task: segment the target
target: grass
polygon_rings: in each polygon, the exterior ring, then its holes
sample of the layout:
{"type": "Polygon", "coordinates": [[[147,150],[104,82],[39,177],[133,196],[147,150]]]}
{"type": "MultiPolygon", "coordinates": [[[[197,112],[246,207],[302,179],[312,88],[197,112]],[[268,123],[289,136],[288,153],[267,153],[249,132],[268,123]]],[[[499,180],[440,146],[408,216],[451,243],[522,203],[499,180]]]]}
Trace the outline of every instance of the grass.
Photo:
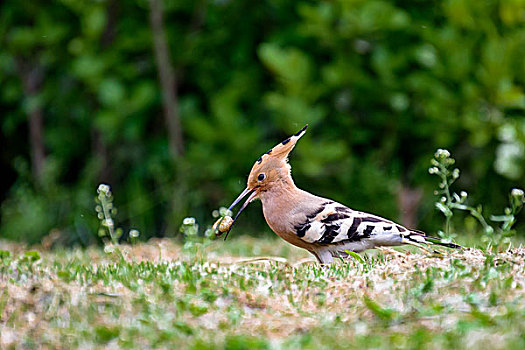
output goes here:
{"type": "Polygon", "coordinates": [[[373,252],[361,260],[355,258],[323,269],[303,252],[277,240],[237,238],[224,243],[221,239],[190,255],[172,240],[156,240],[133,246],[121,246],[109,252],[96,248],[46,251],[0,241],[0,349],[63,348],[289,349],[391,348],[432,348],[525,349],[525,248],[516,248],[495,254],[475,249],[460,251],[443,250],[444,255],[430,255],[424,251],[384,249],[373,252]]]}

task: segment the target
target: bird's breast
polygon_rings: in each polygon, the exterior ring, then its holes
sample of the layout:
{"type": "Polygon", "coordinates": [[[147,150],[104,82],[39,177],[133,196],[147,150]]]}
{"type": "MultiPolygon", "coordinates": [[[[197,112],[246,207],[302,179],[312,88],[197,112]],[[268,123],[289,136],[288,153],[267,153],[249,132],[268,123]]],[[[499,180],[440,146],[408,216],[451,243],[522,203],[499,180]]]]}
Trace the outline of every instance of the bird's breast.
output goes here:
{"type": "Polygon", "coordinates": [[[263,202],[263,214],[266,221],[268,225],[274,232],[280,236],[285,235],[291,232],[291,227],[289,217],[289,211],[282,209],[270,204],[266,206],[263,202]]]}
{"type": "Polygon", "coordinates": [[[272,200],[263,197],[262,200],[263,214],[268,225],[277,235],[286,241],[296,246],[309,250],[312,248],[312,244],[306,242],[297,236],[297,233],[295,227],[300,222],[304,221],[305,215],[300,202],[290,200],[286,201],[285,198],[272,198],[272,200]]]}

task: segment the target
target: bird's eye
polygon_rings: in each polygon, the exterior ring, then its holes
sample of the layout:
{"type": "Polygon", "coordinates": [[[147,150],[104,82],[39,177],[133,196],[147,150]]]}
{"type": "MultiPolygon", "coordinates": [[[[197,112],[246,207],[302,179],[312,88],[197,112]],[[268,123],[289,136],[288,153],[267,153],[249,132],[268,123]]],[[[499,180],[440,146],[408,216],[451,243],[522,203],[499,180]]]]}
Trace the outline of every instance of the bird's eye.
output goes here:
{"type": "Polygon", "coordinates": [[[265,175],[266,174],[262,173],[258,175],[257,180],[259,181],[263,181],[265,179],[265,175]]]}

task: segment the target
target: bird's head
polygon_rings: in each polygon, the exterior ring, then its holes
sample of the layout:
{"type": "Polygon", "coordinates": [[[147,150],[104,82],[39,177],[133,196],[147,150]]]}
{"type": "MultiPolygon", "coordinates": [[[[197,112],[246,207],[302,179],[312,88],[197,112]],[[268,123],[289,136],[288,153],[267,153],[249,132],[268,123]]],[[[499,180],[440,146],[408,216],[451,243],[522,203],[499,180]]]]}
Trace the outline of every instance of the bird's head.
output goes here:
{"type": "Polygon", "coordinates": [[[248,197],[235,217],[230,228],[230,230],[236,220],[240,214],[252,200],[258,197],[260,193],[268,190],[273,186],[278,185],[279,182],[283,182],[291,181],[290,166],[288,163],[288,156],[297,142],[304,134],[308,126],[308,123],[299,131],[272,148],[258,159],[253,166],[248,177],[246,188],[229,207],[229,211],[246,196],[248,197]]]}

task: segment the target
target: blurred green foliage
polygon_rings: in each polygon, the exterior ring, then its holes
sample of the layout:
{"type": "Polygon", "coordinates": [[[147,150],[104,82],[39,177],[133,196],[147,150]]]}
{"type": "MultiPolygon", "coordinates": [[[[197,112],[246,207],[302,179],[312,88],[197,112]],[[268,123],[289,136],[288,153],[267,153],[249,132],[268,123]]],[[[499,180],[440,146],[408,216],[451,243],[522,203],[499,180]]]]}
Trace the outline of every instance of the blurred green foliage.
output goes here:
{"type": "MultiPolygon", "coordinates": [[[[498,210],[505,205],[509,188],[525,184],[525,0],[378,1],[374,0],[332,1],[164,1],[164,19],[173,68],[177,78],[178,105],[184,137],[184,154],[176,159],[170,154],[153,45],[148,0],[57,1],[4,1],[0,6],[0,97],[2,145],[0,162],[6,179],[1,188],[1,236],[36,242],[52,231],[59,231],[62,244],[96,242],[97,220],[93,202],[99,182],[111,184],[120,213],[115,217],[120,226],[140,228],[141,237],[176,234],[183,217],[191,215],[208,223],[212,209],[229,203],[244,187],[245,178],[253,162],[270,147],[309,122],[311,128],[291,156],[296,184],[313,192],[393,219],[400,218],[399,195],[407,189],[420,189],[423,194],[416,213],[421,228],[433,231],[438,227],[432,196],[435,181],[426,171],[436,148],[449,148],[463,172],[461,187],[472,191],[476,202],[498,210]],[[45,156],[44,168],[36,180],[32,165],[28,119],[36,111],[42,112],[45,156]],[[41,78],[32,91],[26,81],[35,76],[41,78]]],[[[247,232],[261,232],[265,226],[259,210],[253,209],[244,214],[252,219],[239,220],[247,232]]]]}

